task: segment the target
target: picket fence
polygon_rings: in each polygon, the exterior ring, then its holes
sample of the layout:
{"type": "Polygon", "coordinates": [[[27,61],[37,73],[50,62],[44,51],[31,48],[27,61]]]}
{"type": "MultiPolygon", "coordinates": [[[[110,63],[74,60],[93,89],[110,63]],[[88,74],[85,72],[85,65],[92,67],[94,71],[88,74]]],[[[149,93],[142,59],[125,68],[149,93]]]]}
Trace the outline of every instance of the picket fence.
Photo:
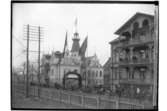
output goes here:
{"type": "MultiPolygon", "coordinates": [[[[84,108],[95,109],[149,109],[153,107],[151,105],[147,105],[140,103],[134,102],[124,101],[118,98],[112,98],[114,99],[107,98],[103,96],[97,95],[90,95],[83,93],[68,91],[54,89],[49,88],[45,88],[41,87],[40,90],[40,98],[53,100],[65,103],[79,106],[84,108]]],[[[37,97],[38,95],[38,90],[39,90],[37,86],[32,86],[30,87],[29,88],[29,95],[32,96],[37,97]]],[[[15,85],[15,88],[14,88],[17,92],[24,93],[25,93],[25,86],[21,85],[15,85]]]]}

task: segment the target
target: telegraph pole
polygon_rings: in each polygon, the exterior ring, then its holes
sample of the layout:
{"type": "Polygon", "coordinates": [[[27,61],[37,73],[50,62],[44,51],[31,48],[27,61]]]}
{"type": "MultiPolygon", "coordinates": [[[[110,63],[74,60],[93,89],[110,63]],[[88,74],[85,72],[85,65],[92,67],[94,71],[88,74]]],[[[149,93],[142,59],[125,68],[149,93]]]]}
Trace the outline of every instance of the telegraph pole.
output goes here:
{"type": "MultiPolygon", "coordinates": [[[[112,65],[110,70],[112,74],[111,75],[111,81],[112,79],[111,84],[112,87],[111,88],[113,93],[113,79],[114,81],[113,76],[114,72],[113,59],[113,45],[111,43],[111,57],[112,55],[111,60],[112,64],[110,65],[112,65]]],[[[109,77],[109,82],[110,80],[110,75],[109,77]]],[[[115,75],[116,75],[116,74],[115,73],[115,75]]]]}
{"type": "Polygon", "coordinates": [[[38,62],[37,60],[38,66],[38,70],[37,74],[38,80],[38,97],[40,97],[40,58],[41,48],[40,50],[41,43],[41,39],[44,39],[40,37],[43,36],[41,32],[41,28],[43,27],[37,26],[39,27],[35,26],[26,25],[26,32],[23,34],[27,34],[25,36],[27,37],[23,39],[27,41],[27,51],[26,49],[27,55],[27,67],[26,82],[26,97],[28,97],[29,85],[29,76],[28,78],[29,74],[29,52],[39,53],[38,54],[38,62]],[[29,50],[29,45],[30,41],[38,42],[38,51],[33,50],[29,50]]]}
{"type": "Polygon", "coordinates": [[[39,36],[38,41],[39,39],[38,48],[38,81],[39,85],[38,90],[38,97],[40,97],[40,25],[38,28],[39,35],[38,38],[39,36]]]}
{"type": "Polygon", "coordinates": [[[28,97],[28,88],[29,82],[28,84],[29,79],[28,74],[29,76],[29,25],[27,25],[27,67],[26,80],[26,97],[28,97]]]}

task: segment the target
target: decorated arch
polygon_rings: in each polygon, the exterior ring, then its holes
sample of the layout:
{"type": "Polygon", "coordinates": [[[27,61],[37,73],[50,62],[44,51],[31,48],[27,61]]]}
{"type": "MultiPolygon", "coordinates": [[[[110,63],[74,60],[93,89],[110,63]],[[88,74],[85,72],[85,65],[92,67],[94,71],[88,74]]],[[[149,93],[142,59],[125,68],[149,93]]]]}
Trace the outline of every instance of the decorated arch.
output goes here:
{"type": "Polygon", "coordinates": [[[75,72],[69,72],[64,75],[63,80],[63,84],[64,88],[78,89],[82,87],[82,79],[80,74],[74,71],[75,72]]]}

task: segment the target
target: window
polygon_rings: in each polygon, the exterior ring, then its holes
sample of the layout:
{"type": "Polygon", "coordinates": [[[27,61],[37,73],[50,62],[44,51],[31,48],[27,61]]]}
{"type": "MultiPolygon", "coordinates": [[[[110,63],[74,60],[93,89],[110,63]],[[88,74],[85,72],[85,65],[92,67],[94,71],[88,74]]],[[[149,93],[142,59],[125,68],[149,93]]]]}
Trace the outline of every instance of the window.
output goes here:
{"type": "Polygon", "coordinates": [[[136,21],[133,25],[133,26],[134,29],[138,29],[139,27],[139,23],[137,22],[136,21]]]}
{"type": "Polygon", "coordinates": [[[90,70],[87,71],[87,76],[90,77],[90,70]]]}
{"type": "Polygon", "coordinates": [[[64,76],[66,74],[66,70],[64,70],[64,76]]]}
{"type": "Polygon", "coordinates": [[[141,79],[145,79],[145,73],[142,71],[140,71],[140,77],[141,79]]]}
{"type": "Polygon", "coordinates": [[[116,52],[116,62],[119,62],[119,54],[120,53],[116,52]]]}
{"type": "Polygon", "coordinates": [[[52,69],[52,75],[54,75],[54,69],[52,69]]]}
{"type": "Polygon", "coordinates": [[[134,79],[134,73],[135,72],[131,73],[131,78],[134,79]]]}
{"type": "Polygon", "coordinates": [[[84,77],[82,77],[86,79],[88,76],[86,73],[86,72],[83,73],[84,77]]]}
{"type": "Polygon", "coordinates": [[[139,23],[137,22],[136,21],[133,25],[132,37],[135,38],[137,38],[139,26],[139,23]]]}
{"type": "Polygon", "coordinates": [[[140,77],[141,79],[145,79],[145,76],[146,68],[140,68],[140,77]]]}
{"type": "Polygon", "coordinates": [[[147,58],[146,57],[146,53],[145,50],[141,50],[140,52],[142,60],[143,59],[147,58]]]}
{"type": "Polygon", "coordinates": [[[154,26],[151,30],[151,37],[153,37],[154,33],[154,26]]]}
{"type": "Polygon", "coordinates": [[[146,18],[145,21],[144,19],[142,25],[143,31],[144,36],[145,35],[149,33],[149,22],[146,18]]]}
{"type": "Polygon", "coordinates": [[[98,71],[96,71],[96,77],[98,77],[98,71]]]}
{"type": "Polygon", "coordinates": [[[149,21],[146,19],[145,19],[142,24],[143,26],[144,27],[149,26],[149,21]]]}
{"type": "Polygon", "coordinates": [[[92,77],[94,77],[94,71],[92,71],[92,77]]]}
{"type": "Polygon", "coordinates": [[[102,77],[102,71],[100,71],[100,77],[102,77]]]}

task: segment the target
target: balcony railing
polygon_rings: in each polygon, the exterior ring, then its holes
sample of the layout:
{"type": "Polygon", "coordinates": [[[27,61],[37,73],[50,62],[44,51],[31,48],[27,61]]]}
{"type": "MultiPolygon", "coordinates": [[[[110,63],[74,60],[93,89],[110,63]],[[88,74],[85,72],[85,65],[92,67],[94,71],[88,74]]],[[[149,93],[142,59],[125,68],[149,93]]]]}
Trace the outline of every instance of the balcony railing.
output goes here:
{"type": "Polygon", "coordinates": [[[154,40],[150,37],[144,37],[144,39],[133,39],[128,42],[131,44],[135,44],[142,43],[146,43],[154,40]]]}
{"type": "Polygon", "coordinates": [[[121,42],[116,46],[121,47],[132,45],[140,44],[144,43],[153,42],[153,38],[148,36],[146,37],[142,37],[138,39],[134,39],[127,41],[128,40],[123,41],[119,41],[121,42]],[[142,38],[142,39],[141,40],[141,38],[142,38]]]}
{"type": "Polygon", "coordinates": [[[119,65],[126,65],[130,63],[130,59],[127,58],[123,59],[120,58],[119,61],[119,65]]]}
{"type": "Polygon", "coordinates": [[[136,79],[138,78],[132,79],[126,78],[128,79],[119,79],[119,82],[122,83],[126,83],[139,84],[152,84],[152,79],[145,79],[147,78],[143,79],[138,79],[140,78],[136,79]]]}
{"type": "Polygon", "coordinates": [[[149,58],[138,58],[136,57],[135,59],[135,55],[132,59],[133,60],[126,58],[124,59],[120,59],[119,61],[119,65],[123,65],[136,64],[145,64],[150,63],[149,58]]]}
{"type": "Polygon", "coordinates": [[[149,59],[150,58],[139,58],[139,57],[135,59],[133,57],[130,63],[132,64],[136,63],[134,64],[145,64],[150,62],[149,59]]]}

